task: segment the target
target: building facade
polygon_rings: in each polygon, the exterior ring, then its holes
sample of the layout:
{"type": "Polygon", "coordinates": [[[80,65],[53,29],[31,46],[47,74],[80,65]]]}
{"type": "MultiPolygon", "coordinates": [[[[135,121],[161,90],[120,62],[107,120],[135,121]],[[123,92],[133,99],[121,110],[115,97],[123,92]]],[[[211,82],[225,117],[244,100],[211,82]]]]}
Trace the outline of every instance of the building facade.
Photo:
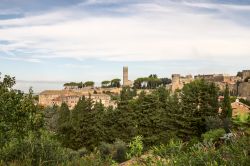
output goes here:
{"type": "Polygon", "coordinates": [[[45,106],[45,107],[49,106],[53,106],[55,105],[59,106],[63,103],[65,103],[70,107],[68,108],[73,109],[78,102],[82,97],[88,98],[90,97],[94,103],[96,102],[100,102],[106,107],[113,106],[111,107],[116,107],[116,103],[113,101],[112,101],[110,96],[105,94],[90,94],[82,93],[77,91],[67,90],[46,90],[39,94],[39,105],[45,106]]]}
{"type": "Polygon", "coordinates": [[[182,89],[184,85],[193,81],[193,79],[192,75],[182,76],[179,74],[172,74],[172,83],[170,87],[172,92],[173,92],[178,89],[182,89]]]}

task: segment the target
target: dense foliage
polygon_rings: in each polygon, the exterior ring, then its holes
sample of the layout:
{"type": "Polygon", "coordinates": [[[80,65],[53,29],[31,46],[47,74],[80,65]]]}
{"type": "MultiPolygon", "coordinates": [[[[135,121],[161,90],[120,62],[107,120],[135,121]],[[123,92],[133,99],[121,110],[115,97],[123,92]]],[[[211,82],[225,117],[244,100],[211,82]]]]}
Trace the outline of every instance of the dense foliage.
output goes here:
{"type": "Polygon", "coordinates": [[[167,78],[157,78],[159,77],[155,74],[152,74],[147,77],[145,77],[137,78],[134,82],[134,87],[137,89],[156,89],[157,87],[164,86],[164,87],[169,84],[171,83],[171,79],[167,78]]]}
{"type": "Polygon", "coordinates": [[[84,82],[73,82],[65,83],[64,86],[69,86],[81,88],[86,87],[93,87],[95,83],[92,81],[88,81],[84,82]]]}
{"type": "MultiPolygon", "coordinates": [[[[149,94],[143,91],[138,96],[136,88],[132,89],[128,87],[122,89],[118,102],[118,107],[114,109],[113,107],[105,108],[100,101],[95,103],[88,97],[83,97],[71,111],[64,102],[60,107],[44,108],[35,105],[31,90],[29,94],[25,94],[12,88],[15,83],[15,79],[6,75],[0,82],[0,165],[115,165],[122,162],[128,162],[132,165],[241,165],[249,164],[249,133],[250,120],[249,115],[239,116],[233,120],[233,128],[229,128],[234,132],[234,136],[227,139],[225,127],[226,119],[231,123],[230,106],[229,108],[230,97],[226,88],[224,95],[224,101],[219,104],[218,97],[218,88],[212,83],[207,82],[203,80],[197,80],[185,85],[183,89],[173,94],[168,91],[165,87],[159,87],[149,94]],[[222,110],[222,114],[217,113],[221,104],[222,110]]],[[[152,82],[151,87],[155,85],[152,82]]]]}

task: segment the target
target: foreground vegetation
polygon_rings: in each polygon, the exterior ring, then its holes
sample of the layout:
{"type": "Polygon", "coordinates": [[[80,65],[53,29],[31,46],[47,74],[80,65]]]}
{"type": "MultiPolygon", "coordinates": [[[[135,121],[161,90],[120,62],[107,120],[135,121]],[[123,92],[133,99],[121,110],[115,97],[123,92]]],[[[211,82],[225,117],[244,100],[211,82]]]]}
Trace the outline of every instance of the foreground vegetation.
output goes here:
{"type": "Polygon", "coordinates": [[[15,79],[6,75],[0,82],[0,165],[96,165],[144,165],[246,165],[250,162],[249,158],[250,150],[250,116],[245,114],[232,119],[232,109],[230,105],[229,93],[227,87],[224,96],[223,102],[218,101],[219,92],[217,87],[212,83],[205,82],[204,80],[197,80],[189,84],[185,85],[181,91],[171,94],[163,87],[158,88],[150,94],[145,94],[143,91],[138,97],[133,89],[127,88],[123,89],[119,98],[117,109],[109,108],[104,108],[101,103],[93,103],[91,99],[87,98],[81,99],[73,110],[69,110],[68,106],[63,103],[61,107],[43,108],[34,104],[34,100],[31,89],[29,94],[25,94],[12,88],[15,83],[15,79]],[[222,113],[218,113],[219,107],[222,107],[222,113]]]}

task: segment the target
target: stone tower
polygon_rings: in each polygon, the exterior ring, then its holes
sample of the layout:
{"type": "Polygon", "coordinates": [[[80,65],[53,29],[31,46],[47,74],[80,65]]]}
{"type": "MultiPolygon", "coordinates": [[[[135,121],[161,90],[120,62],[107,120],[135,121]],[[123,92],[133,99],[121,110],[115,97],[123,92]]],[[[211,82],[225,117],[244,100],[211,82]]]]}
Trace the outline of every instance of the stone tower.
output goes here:
{"type": "Polygon", "coordinates": [[[172,74],[172,88],[171,89],[173,93],[176,89],[180,89],[181,88],[180,75],[181,74],[172,74]]]}
{"type": "Polygon", "coordinates": [[[128,73],[128,68],[129,67],[125,66],[123,68],[123,86],[129,86],[128,73]]]}

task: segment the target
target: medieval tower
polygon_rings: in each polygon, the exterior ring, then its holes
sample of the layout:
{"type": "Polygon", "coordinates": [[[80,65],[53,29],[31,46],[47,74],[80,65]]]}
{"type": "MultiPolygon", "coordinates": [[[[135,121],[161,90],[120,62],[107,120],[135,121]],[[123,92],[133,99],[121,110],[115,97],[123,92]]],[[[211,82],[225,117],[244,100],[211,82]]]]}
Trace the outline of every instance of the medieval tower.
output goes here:
{"type": "Polygon", "coordinates": [[[123,86],[129,86],[128,73],[128,68],[129,67],[125,66],[123,68],[123,86]]]}
{"type": "Polygon", "coordinates": [[[180,74],[172,74],[172,88],[171,89],[173,93],[176,89],[180,89],[181,87],[180,76],[181,78],[180,74]]]}

